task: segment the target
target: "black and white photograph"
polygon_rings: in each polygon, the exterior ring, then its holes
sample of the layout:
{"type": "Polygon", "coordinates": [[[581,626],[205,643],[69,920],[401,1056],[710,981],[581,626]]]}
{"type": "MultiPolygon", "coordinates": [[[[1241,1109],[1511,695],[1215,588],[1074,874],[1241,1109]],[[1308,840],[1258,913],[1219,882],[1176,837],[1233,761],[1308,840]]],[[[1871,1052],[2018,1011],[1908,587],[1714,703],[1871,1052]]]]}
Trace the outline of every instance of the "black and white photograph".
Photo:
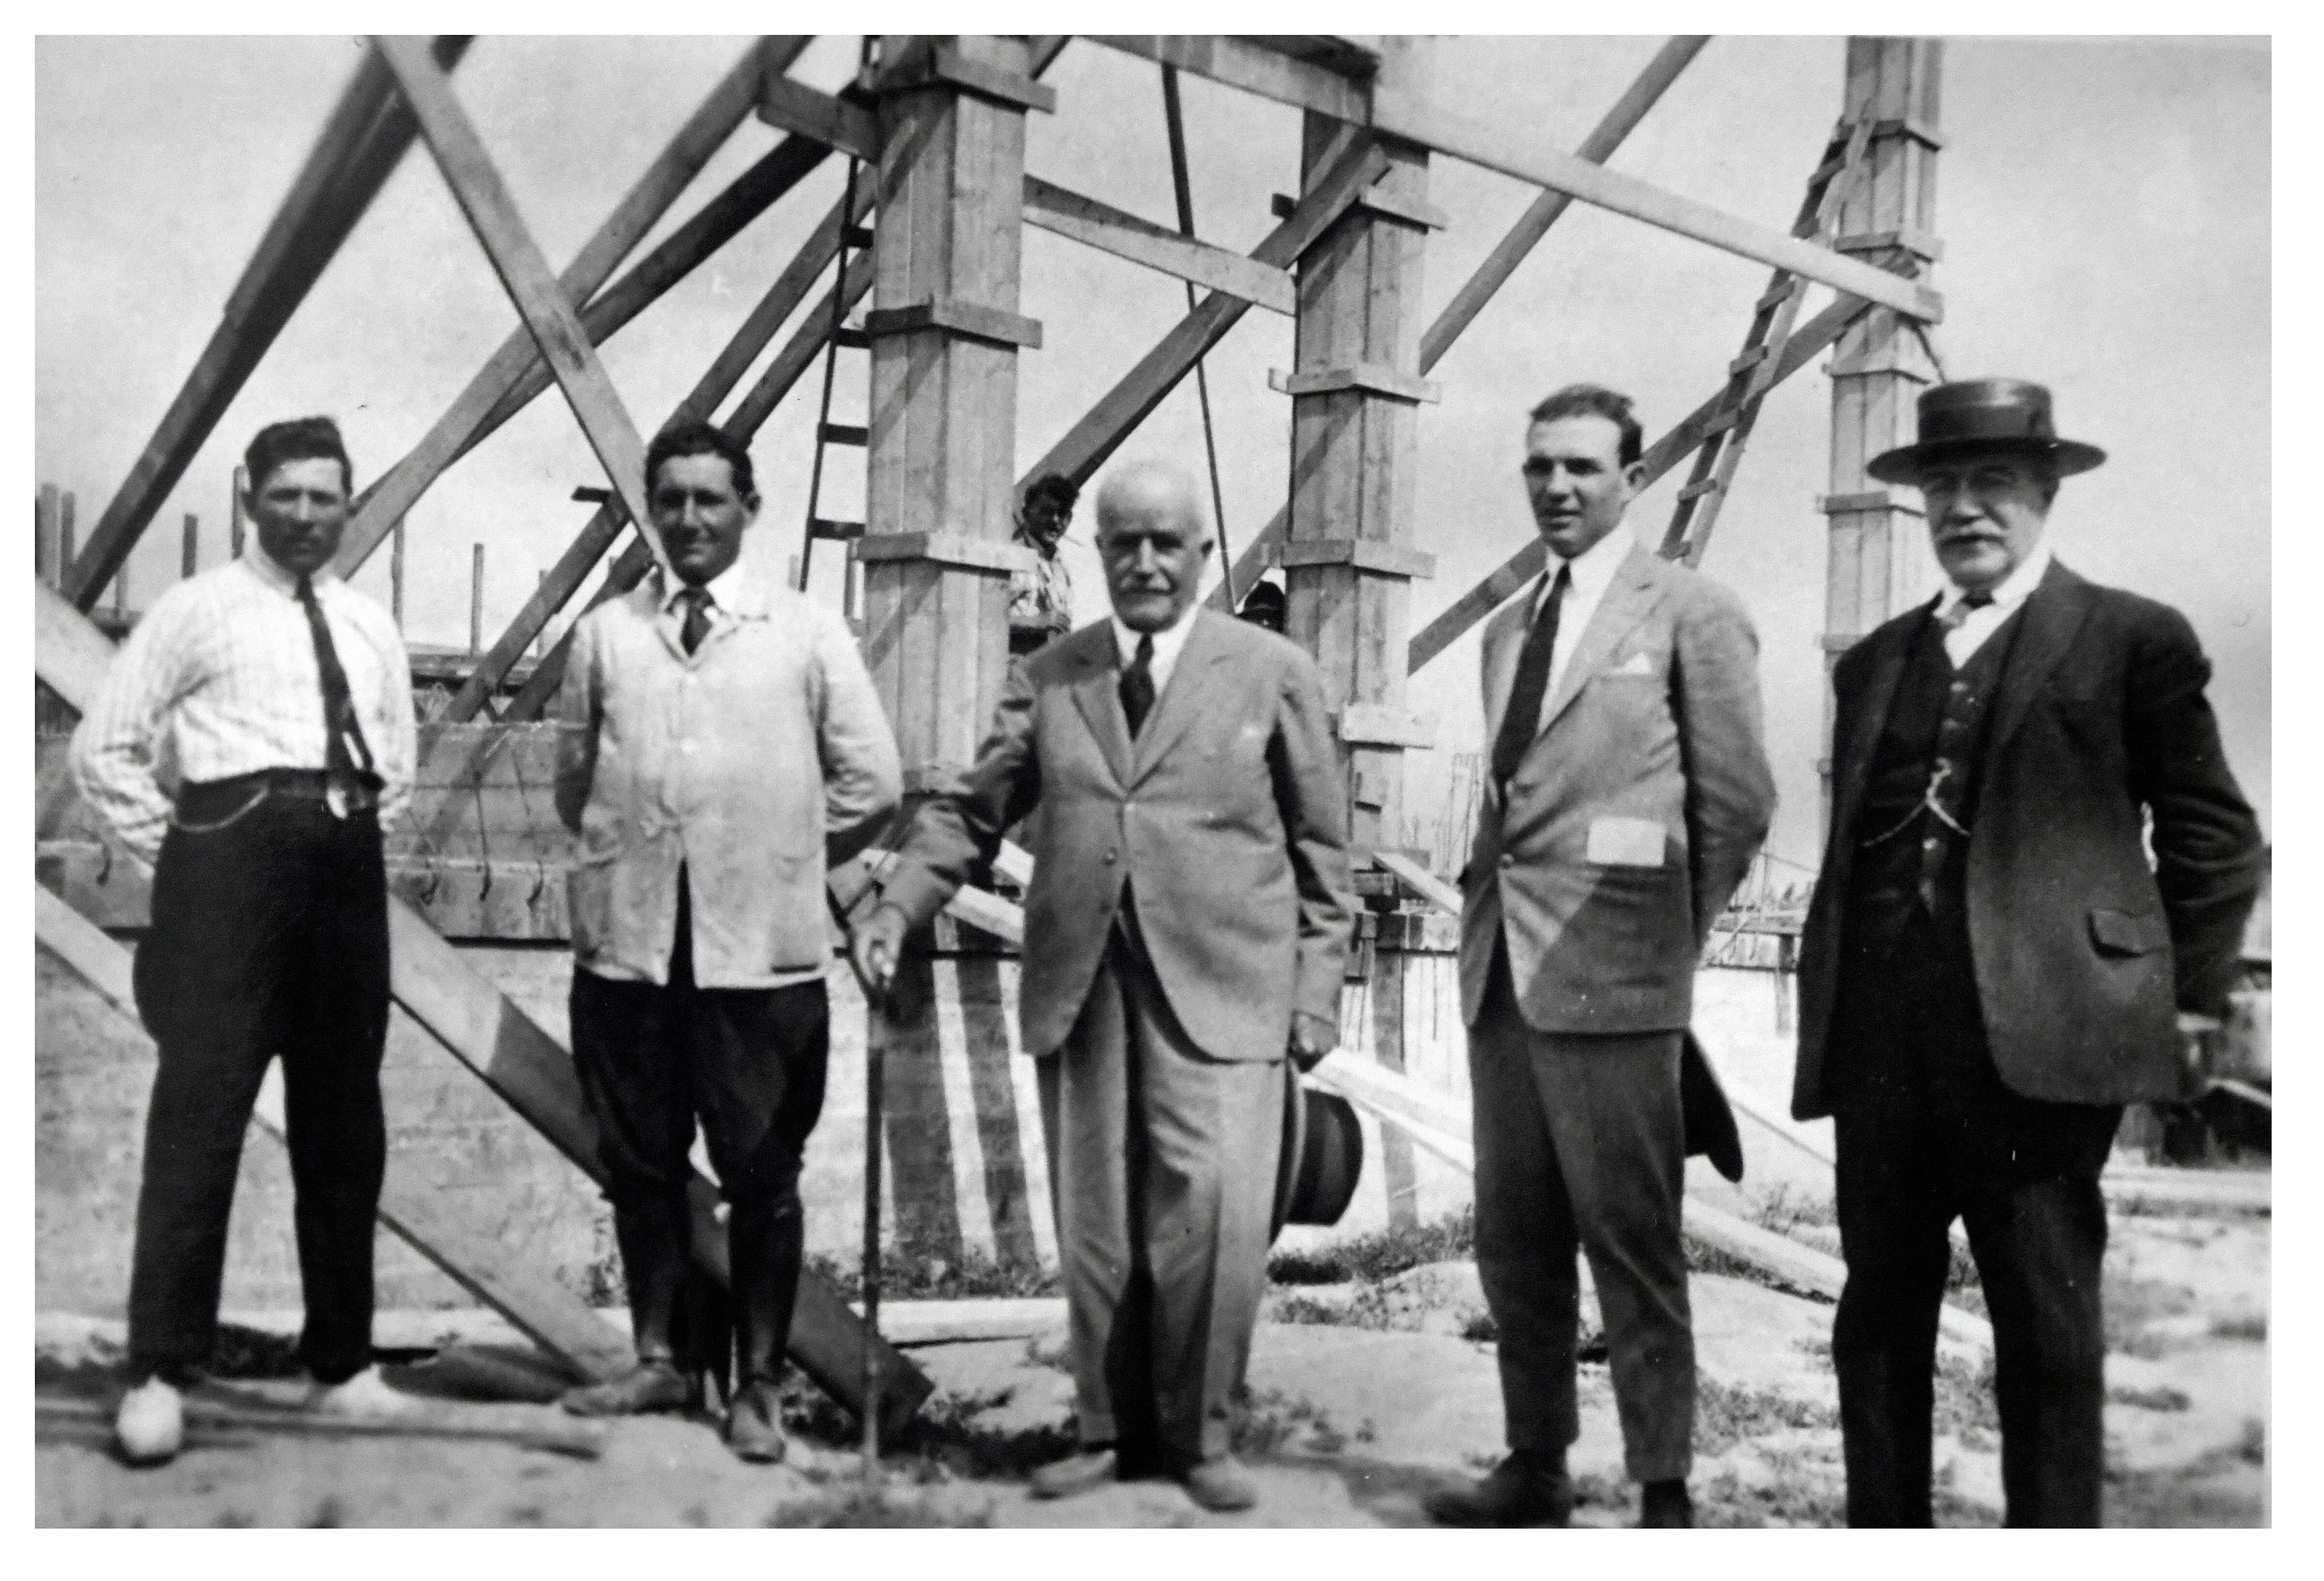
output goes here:
{"type": "MultiPolygon", "coordinates": [[[[2273,661],[2277,72],[2304,82],[2270,34],[1954,34],[1941,10],[1830,9],[1820,31],[1699,35],[1493,32],[1464,13],[1363,7],[1371,23],[1474,32],[1141,34],[80,33],[53,12],[30,40],[32,1526],[1480,1530],[1445,1548],[1533,1566],[1559,1528],[2273,1528],[2300,1522],[2303,1374],[2273,1343],[2273,661]]],[[[1618,14],[1494,14],[1492,25],[1637,25],[1618,14]]]]}

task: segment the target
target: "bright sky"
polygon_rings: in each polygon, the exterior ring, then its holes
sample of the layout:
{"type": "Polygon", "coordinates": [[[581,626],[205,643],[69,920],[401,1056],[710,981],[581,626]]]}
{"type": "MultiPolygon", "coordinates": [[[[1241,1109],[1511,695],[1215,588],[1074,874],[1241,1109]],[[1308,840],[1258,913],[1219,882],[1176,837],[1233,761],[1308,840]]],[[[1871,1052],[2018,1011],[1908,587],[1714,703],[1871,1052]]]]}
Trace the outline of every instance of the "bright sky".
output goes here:
{"type": "MultiPolygon", "coordinates": [[[[2181,606],[2209,648],[2230,760],[2270,827],[2270,58],[2265,42],[1952,42],[1945,51],[1937,283],[1949,305],[1937,344],[1952,375],[2022,374],[2052,385],[2061,431],[2107,448],[2110,464],[2065,485],[2051,542],[2077,570],[2181,606]]],[[[356,59],[352,39],[42,39],[35,50],[36,478],[76,492],[84,537],[164,412],[356,59]]],[[[1411,598],[1415,629],[1526,541],[1531,530],[1517,475],[1525,409],[1555,385],[1587,378],[1632,393],[1653,435],[1714,392],[1739,343],[1766,268],[1577,204],[1434,373],[1444,396],[1420,417],[1415,539],[1438,563],[1411,598]]],[[[257,425],[318,410],[340,418],[364,483],[412,446],[516,320],[424,152],[406,161],[204,449],[132,563],[129,601],[141,605],[176,570],[182,514],[200,514],[205,566],[224,556],[230,468],[257,425]]],[[[454,78],[545,252],[560,267],[743,47],[743,40],[484,38],[454,78]]],[[[1759,625],[1770,743],[1784,800],[1770,850],[1797,863],[1817,856],[1823,518],[1830,384],[1811,368],[1770,399],[1704,568],[1741,592],[1759,625]]],[[[1780,228],[1840,108],[1841,40],[1716,39],[1613,159],[1619,170],[1780,228]]],[[[451,472],[411,513],[407,625],[419,643],[466,643],[471,544],[488,544],[485,630],[496,633],[586,517],[571,488],[604,482],[568,412],[552,393],[451,472]]],[[[1185,311],[1180,283],[1028,227],[1021,310],[1047,329],[1021,366],[1018,455],[1028,466],[1185,311]]],[[[664,418],[837,193],[835,160],[605,347],[607,368],[642,430],[664,418]]],[[[1050,72],[1060,111],[1030,121],[1028,170],[1164,224],[1174,223],[1159,88],[1151,65],[1077,41],[1050,72]]],[[[1660,39],[1446,39],[1439,89],[1517,134],[1574,147],[1660,39]]],[[[1296,184],[1296,112],[1190,79],[1185,86],[1196,216],[1204,237],[1247,249],[1271,227],[1268,195],[1296,184]]],[[[1230,543],[1241,543],[1281,504],[1289,408],[1265,376],[1291,364],[1290,321],[1254,310],[1210,360],[1230,543]]],[[[1429,320],[1534,196],[1520,184],[1440,158],[1431,192],[1453,223],[1430,241],[1421,311],[1429,320]]],[[[816,391],[810,376],[760,434],[761,553],[797,552],[816,391]]],[[[1481,732],[1472,637],[1413,679],[1411,706],[1439,719],[1439,751],[1412,754],[1414,809],[1425,810],[1451,750],[1474,750],[1481,732]]],[[[1200,426],[1190,378],[1131,444],[1201,464],[1200,426]]],[[[664,231],[771,145],[775,133],[750,121],[680,202],[664,231]]],[[[821,39],[794,72],[828,88],[852,69],[855,40],[821,39]]],[[[1084,513],[1067,548],[1088,620],[1102,596],[1084,513]]],[[[823,514],[856,513],[860,467],[827,479],[823,514]]],[[[1641,535],[1658,538],[1672,504],[1667,483],[1634,509],[1641,535]]],[[[834,417],[861,411],[861,375],[842,381],[834,417]]],[[[384,552],[358,583],[386,597],[384,552]]]]}

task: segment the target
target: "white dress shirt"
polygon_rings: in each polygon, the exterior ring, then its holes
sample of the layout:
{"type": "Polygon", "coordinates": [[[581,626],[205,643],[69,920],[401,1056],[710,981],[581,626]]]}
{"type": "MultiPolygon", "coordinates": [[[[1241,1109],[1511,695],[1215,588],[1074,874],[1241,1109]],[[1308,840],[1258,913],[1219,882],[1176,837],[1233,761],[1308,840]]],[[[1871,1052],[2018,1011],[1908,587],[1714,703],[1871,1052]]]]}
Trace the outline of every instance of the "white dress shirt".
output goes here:
{"type": "Polygon", "coordinates": [[[1568,663],[1591,619],[1623,561],[1636,545],[1635,536],[1619,523],[1616,528],[1581,555],[1562,562],[1553,553],[1536,587],[1529,606],[1529,620],[1536,618],[1561,563],[1569,569],[1569,586],[1562,605],[1544,703],[1555,695],[1568,663]]]}
{"type": "MultiPolygon", "coordinates": [[[[2040,583],[2050,563],[2051,554],[2046,543],[2040,545],[1994,588],[1990,604],[1960,612],[1959,623],[1946,633],[1943,643],[1954,669],[1961,667],[2025,600],[2040,583]]],[[[1941,623],[1952,620],[1966,596],[1963,589],[1948,581],[1935,606],[1935,617],[1941,623]]]]}
{"type": "Polygon", "coordinates": [[[1133,663],[1140,637],[1151,636],[1154,647],[1148,668],[1153,682],[1155,698],[1158,704],[1201,606],[1198,600],[1181,614],[1176,624],[1149,633],[1140,633],[1127,625],[1117,614],[1109,616],[1114,633],[1121,665],[1125,670],[1133,663]]]}
{"type": "MultiPolygon", "coordinates": [[[[106,818],[125,847],[149,864],[156,860],[171,818],[177,784],[228,778],[269,768],[322,769],[327,766],[321,682],[312,634],[291,575],[253,542],[241,559],[172,586],[139,619],[108,670],[97,697],[74,735],[70,759],[80,793],[106,818]]],[[[407,652],[388,613],[327,570],[314,576],[313,585],[383,789],[378,815],[383,827],[402,814],[410,802],[416,754],[416,726],[407,652]]]]}
{"type": "MultiPolygon", "coordinates": [[[[706,610],[711,632],[733,622],[750,579],[742,556],[725,570],[701,586],[711,596],[706,610]]],[[[689,585],[673,575],[658,607],[667,613],[678,608],[680,597],[689,585]]],[[[680,620],[684,611],[678,610],[680,620]]]]}

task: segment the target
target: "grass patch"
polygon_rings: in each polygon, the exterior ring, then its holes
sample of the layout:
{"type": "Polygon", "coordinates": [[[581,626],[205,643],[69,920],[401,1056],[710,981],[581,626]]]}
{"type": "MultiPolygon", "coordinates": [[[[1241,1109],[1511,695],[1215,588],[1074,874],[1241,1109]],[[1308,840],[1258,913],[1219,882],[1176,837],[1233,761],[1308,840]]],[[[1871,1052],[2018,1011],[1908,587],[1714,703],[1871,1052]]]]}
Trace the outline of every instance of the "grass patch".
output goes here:
{"type": "Polygon", "coordinates": [[[1746,1441],[1782,1429],[1837,1429],[1838,1412],[1821,1403],[1764,1390],[1737,1388],[1724,1384],[1698,1370],[1696,1388],[1695,1448],[1705,1456],[1720,1455],[1746,1441]]]}
{"type": "Polygon", "coordinates": [[[2174,1348],[2173,1341],[2163,1336],[2149,1336],[2145,1330],[2159,1319],[2181,1316],[2198,1306],[2195,1292],[2176,1282],[2121,1275],[2109,1271],[2102,1276],[2102,1306],[2107,1350],[2153,1358],[2174,1348]]]}
{"type": "Polygon", "coordinates": [[[1498,1325],[1489,1309],[1472,1309],[1464,1316],[1461,1329],[1461,1337],[1473,1342],[1492,1343],[1498,1341],[1498,1325]]]}
{"type": "MultiPolygon", "coordinates": [[[[898,1243],[881,1253],[881,1281],[882,1300],[1056,1297],[1063,1292],[1056,1271],[1016,1262],[1004,1262],[973,1247],[941,1251],[898,1243]]],[[[807,1262],[849,1301],[862,1299],[861,1262],[843,1262],[825,1253],[810,1256],[807,1262]]]]}
{"type": "Polygon", "coordinates": [[[2183,1391],[2164,1385],[2143,1390],[2117,1386],[2108,1390],[2106,1397],[2107,1404],[2126,1406],[2161,1412],[2181,1412],[2190,1409],[2190,1400],[2183,1391]]]}
{"type": "Polygon", "coordinates": [[[1334,1284],[1354,1281],[1378,1282],[1427,1263],[1471,1258],[1474,1251],[1473,1215],[1466,1209],[1428,1224],[1377,1232],[1308,1251],[1279,1251],[1270,1256],[1268,1271],[1270,1281],[1291,1286],[1334,1284]]]}
{"type": "Polygon", "coordinates": [[[778,1505],[763,1523],[770,1528],[838,1529],[843,1528],[983,1528],[990,1525],[989,1511],[962,1517],[949,1516],[931,1509],[925,1502],[896,1498],[884,1487],[869,1490],[859,1485],[849,1490],[818,1493],[778,1505]]]}
{"type": "MultiPolygon", "coordinates": [[[[978,1423],[976,1417],[1008,1401],[1008,1393],[958,1396],[939,1393],[930,1398],[899,1436],[882,1442],[882,1459],[891,1479],[927,1484],[954,1477],[1021,1482],[1038,1466],[1074,1453],[1080,1447],[1074,1430],[1063,1421],[1007,1430],[978,1423]]],[[[829,1449],[852,1450],[861,1446],[861,1425],[854,1416],[795,1372],[785,1380],[780,1396],[785,1431],[829,1449]]],[[[782,1524],[814,1524],[801,1520],[782,1524]]]]}
{"type": "Polygon", "coordinates": [[[1258,1458],[1287,1451],[1328,1455],[1339,1452],[1350,1440],[1313,1401],[1273,1389],[1253,1391],[1246,1388],[1236,1401],[1231,1428],[1231,1450],[1239,1457],[1258,1458]]]}
{"type": "Polygon", "coordinates": [[[1831,1198],[1794,1191],[1788,1183],[1779,1183],[1753,1204],[1749,1216],[1752,1221],[1775,1233],[1788,1234],[1800,1226],[1825,1229],[1836,1227],[1836,1207],[1831,1198]]]}
{"type": "Polygon", "coordinates": [[[1970,1449],[1988,1449],[1997,1444],[2000,1427],[1995,1391],[1994,1361],[1988,1354],[1977,1364],[1941,1347],[1937,1356],[1933,1384],[1933,1424],[1936,1434],[1952,1433],[1970,1449]]]}

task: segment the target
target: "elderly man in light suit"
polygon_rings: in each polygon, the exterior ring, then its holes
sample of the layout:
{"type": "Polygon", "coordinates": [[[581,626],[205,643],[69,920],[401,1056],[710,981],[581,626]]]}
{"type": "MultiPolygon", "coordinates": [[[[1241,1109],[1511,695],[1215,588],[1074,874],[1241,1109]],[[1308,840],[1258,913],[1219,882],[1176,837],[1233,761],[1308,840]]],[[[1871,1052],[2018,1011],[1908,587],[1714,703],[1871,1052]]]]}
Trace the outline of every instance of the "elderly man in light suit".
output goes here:
{"type": "Polygon", "coordinates": [[[1263,1285],[1287,1083],[1286,1056],[1308,1065],[1332,1049],[1351,915],[1344,790],[1315,665],[1291,642],[1197,606],[1198,579],[1213,541],[1194,479],[1176,467],[1138,463],[1116,469],[1100,492],[1097,536],[1113,615],[1044,648],[1010,681],[975,764],[955,786],[922,807],[879,907],[855,934],[853,958],[870,992],[883,993],[905,935],[931,918],[1009,828],[1029,816],[1037,867],[1028,896],[1020,1010],[1024,1051],[1037,1059],[1073,1336],[1081,1453],[1036,1473],[1035,1493],[1057,1497],[1155,1467],[1174,1474],[1207,1509],[1246,1509],[1256,1494],[1229,1453],[1230,1399],[1241,1376],[1263,1285]]]}
{"type": "MultiPolygon", "coordinates": [[[[1578,1303],[1577,1246],[1590,1257],[1604,1318],[1629,1473],[1643,1484],[1642,1525],[1688,1525],[1694,1366],[1680,1224],[1687,1126],[1682,1092],[1683,1049],[1699,950],[1764,838],[1775,798],[1761,741],[1754,632],[1738,600],[1713,582],[1646,552],[1617,530],[1642,480],[1638,426],[1624,396],[1581,384],[1555,393],[1533,411],[1524,471],[1539,532],[1550,552],[1544,578],[1487,626],[1481,661],[1492,768],[1466,873],[1461,968],[1475,1112],[1477,1262],[1494,1319],[1510,1456],[1480,1484],[1438,1492],[1428,1505],[1439,1521],[1471,1525],[1564,1524],[1572,1502],[1563,1452],[1578,1434],[1574,1374],[1578,1303]]],[[[1724,1114],[1705,1067],[1689,1082],[1724,1114]]]]}

